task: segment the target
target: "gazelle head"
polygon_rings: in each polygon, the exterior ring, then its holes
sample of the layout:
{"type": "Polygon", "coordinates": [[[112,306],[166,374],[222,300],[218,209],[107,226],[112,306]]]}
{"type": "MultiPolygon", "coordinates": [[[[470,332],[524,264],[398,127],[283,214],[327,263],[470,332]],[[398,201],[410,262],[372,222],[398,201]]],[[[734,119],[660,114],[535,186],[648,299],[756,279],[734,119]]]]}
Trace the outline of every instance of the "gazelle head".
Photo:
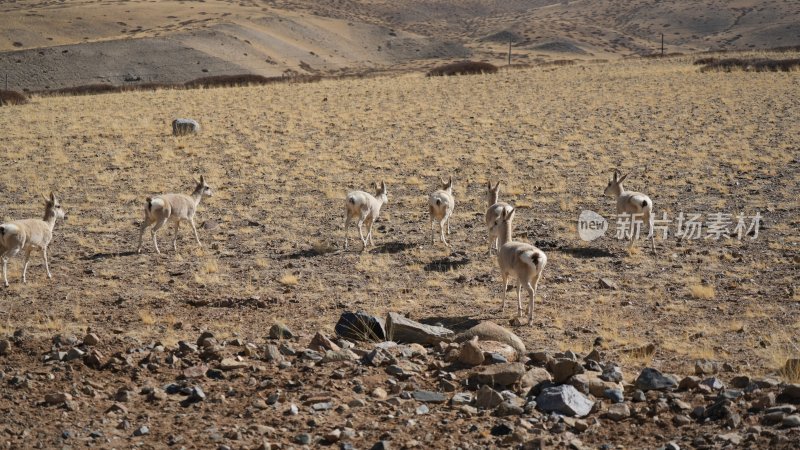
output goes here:
{"type": "Polygon", "coordinates": [[[498,199],[500,187],[500,182],[499,180],[493,188],[490,181],[487,181],[487,201],[490,206],[496,203],[498,199]]]}
{"type": "Polygon", "coordinates": [[[382,201],[383,203],[387,203],[388,201],[388,192],[385,181],[381,181],[379,185],[379,183],[375,183],[376,191],[376,197],[382,201]]]}
{"type": "Polygon", "coordinates": [[[441,190],[446,191],[452,193],[452,189],[453,183],[452,176],[450,176],[448,181],[447,181],[440,179],[441,186],[441,190]]]}
{"type": "Polygon", "coordinates": [[[199,180],[195,180],[196,184],[195,193],[199,193],[203,196],[209,196],[209,197],[213,195],[213,191],[211,187],[206,182],[203,175],[200,175],[199,180]]]}
{"type": "Polygon", "coordinates": [[[49,197],[43,194],[42,195],[45,202],[45,220],[51,217],[55,217],[55,219],[66,219],[67,215],[62,206],[60,201],[52,191],[49,197]]]}
{"type": "Polygon", "coordinates": [[[608,196],[617,197],[621,194],[624,190],[622,186],[622,182],[627,178],[628,174],[620,177],[621,173],[618,169],[614,169],[612,177],[604,191],[604,195],[608,196]]]}
{"type": "Polygon", "coordinates": [[[494,221],[491,225],[490,231],[494,234],[499,235],[499,232],[504,229],[510,230],[510,225],[513,221],[516,210],[515,208],[512,208],[508,211],[503,211],[494,221]]]}

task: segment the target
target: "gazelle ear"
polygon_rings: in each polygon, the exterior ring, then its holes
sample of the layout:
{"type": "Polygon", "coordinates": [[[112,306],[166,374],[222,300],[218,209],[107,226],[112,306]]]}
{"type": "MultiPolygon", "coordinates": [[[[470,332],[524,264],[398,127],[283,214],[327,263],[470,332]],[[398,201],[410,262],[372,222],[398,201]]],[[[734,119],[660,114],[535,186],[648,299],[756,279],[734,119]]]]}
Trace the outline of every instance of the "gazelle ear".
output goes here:
{"type": "Polygon", "coordinates": [[[505,216],[506,221],[510,221],[513,217],[516,211],[515,207],[514,209],[513,207],[505,216]]]}
{"type": "Polygon", "coordinates": [[[452,187],[453,181],[452,176],[449,176],[448,186],[452,187]]]}
{"type": "Polygon", "coordinates": [[[621,183],[627,178],[629,174],[627,174],[623,176],[617,181],[617,183],[621,183]]]}
{"type": "Polygon", "coordinates": [[[45,202],[49,202],[51,200],[44,194],[42,193],[40,194],[45,201],[45,202]]]}
{"type": "Polygon", "coordinates": [[[201,173],[199,181],[201,184],[205,184],[205,180],[203,175],[201,173]]]}
{"type": "Polygon", "coordinates": [[[499,180],[494,187],[493,189],[494,191],[498,191],[501,183],[499,180]]]}
{"type": "Polygon", "coordinates": [[[381,181],[381,189],[383,193],[385,193],[387,192],[386,183],[383,181],[381,181]]]}

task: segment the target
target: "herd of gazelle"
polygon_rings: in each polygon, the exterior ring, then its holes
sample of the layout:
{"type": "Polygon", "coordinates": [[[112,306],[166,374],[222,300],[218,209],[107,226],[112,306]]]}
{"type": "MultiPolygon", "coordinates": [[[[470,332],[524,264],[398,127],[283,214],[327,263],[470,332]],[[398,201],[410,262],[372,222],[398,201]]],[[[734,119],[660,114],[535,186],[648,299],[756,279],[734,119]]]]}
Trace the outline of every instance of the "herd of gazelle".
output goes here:
{"type": "MultiPolygon", "coordinates": [[[[503,309],[506,305],[506,295],[509,278],[513,276],[518,280],[517,317],[522,315],[522,287],[526,288],[531,298],[528,308],[528,324],[532,323],[535,294],[548,258],[543,251],[530,244],[512,240],[512,225],[516,210],[507,203],[498,201],[500,182],[493,185],[487,182],[487,207],[485,219],[488,230],[488,253],[497,250],[497,260],[503,282],[503,309]]],[[[28,264],[33,248],[41,249],[48,278],[52,278],[47,257],[47,251],[57,219],[67,217],[56,194],[51,193],[49,197],[44,196],[45,208],[44,218],[13,221],[0,225],[0,255],[3,261],[3,281],[7,287],[7,259],[23,251],[24,257],[22,279],[25,284],[28,264]]],[[[212,189],[201,174],[191,194],[165,194],[146,199],[137,252],[141,253],[144,233],[150,226],[155,251],[160,254],[156,237],[157,231],[165,225],[174,225],[173,248],[176,252],[178,231],[181,222],[189,222],[198,245],[202,245],[197,232],[194,217],[202,197],[212,195],[212,189]]],[[[356,221],[364,250],[373,243],[372,228],[388,198],[387,185],[382,182],[376,185],[376,196],[363,191],[353,191],[347,194],[345,202],[345,237],[344,248],[348,249],[348,230],[352,221],[356,221]],[[367,226],[367,235],[363,234],[363,225],[367,226]]],[[[653,201],[642,193],[625,191],[622,184],[627,177],[615,170],[603,194],[616,198],[616,212],[640,215],[643,223],[647,224],[654,252],[653,231],[653,201]]],[[[436,224],[439,228],[439,239],[450,248],[445,235],[450,233],[450,219],[455,206],[452,177],[447,181],[441,180],[441,187],[429,196],[428,204],[431,223],[431,243],[436,244],[436,224]]],[[[633,246],[633,235],[629,246],[633,246]]]]}

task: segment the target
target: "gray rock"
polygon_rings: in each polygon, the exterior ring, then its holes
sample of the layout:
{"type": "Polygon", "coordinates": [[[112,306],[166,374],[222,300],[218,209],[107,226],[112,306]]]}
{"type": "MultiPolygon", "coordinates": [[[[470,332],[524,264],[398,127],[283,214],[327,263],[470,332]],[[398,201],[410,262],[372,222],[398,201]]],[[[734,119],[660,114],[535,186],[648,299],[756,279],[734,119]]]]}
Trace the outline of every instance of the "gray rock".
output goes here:
{"type": "Polygon", "coordinates": [[[583,417],[589,414],[594,406],[594,402],[582,394],[571,385],[561,385],[545,388],[536,398],[537,408],[541,411],[546,413],[555,412],[568,416],[583,417]]]}
{"type": "Polygon", "coordinates": [[[620,368],[615,365],[611,365],[613,366],[606,367],[603,371],[599,378],[604,381],[617,383],[622,382],[623,378],[623,374],[620,368]]]}
{"type": "Polygon", "coordinates": [[[269,339],[290,339],[294,337],[294,333],[285,324],[279,323],[275,323],[270,327],[269,332],[269,339]]]}
{"type": "Polygon", "coordinates": [[[490,321],[484,321],[455,337],[455,342],[465,342],[477,336],[482,341],[495,341],[504,343],[509,345],[517,351],[517,355],[525,355],[526,351],[525,346],[521,339],[509,330],[490,321]]]}
{"type": "Polygon", "coordinates": [[[294,442],[301,445],[307,445],[311,444],[312,440],[312,436],[310,434],[306,433],[301,433],[297,435],[296,435],[294,439],[294,442]]]}
{"type": "Polygon", "coordinates": [[[135,436],[141,436],[148,435],[150,432],[149,427],[145,425],[142,425],[133,432],[134,437],[135,436]]]}
{"type": "Polygon", "coordinates": [[[601,289],[617,290],[617,285],[611,280],[607,278],[600,278],[599,281],[599,285],[601,289]]]}
{"type": "Polygon", "coordinates": [[[610,406],[608,410],[604,416],[614,421],[618,421],[623,420],[627,418],[631,415],[630,409],[627,404],[623,403],[617,403],[610,406]]]}
{"type": "Polygon", "coordinates": [[[346,339],[361,341],[384,342],[387,336],[385,323],[383,319],[368,314],[362,311],[354,312],[347,311],[342,313],[335,327],[335,333],[339,336],[346,339]]]}
{"type": "Polygon", "coordinates": [[[446,396],[442,393],[430,391],[412,391],[412,397],[416,400],[421,402],[432,403],[445,403],[447,400],[446,396]]]}
{"type": "Polygon", "coordinates": [[[620,403],[624,402],[624,396],[622,390],[618,389],[609,389],[611,388],[603,390],[604,397],[609,399],[615,403],[620,403]]]}
{"type": "Polygon", "coordinates": [[[761,422],[764,425],[769,425],[767,426],[776,425],[782,423],[786,415],[780,411],[770,413],[766,414],[762,417],[761,422]]]}
{"type": "Polygon", "coordinates": [[[664,446],[664,450],[680,450],[680,446],[676,443],[672,441],[670,442],[669,442],[664,446]]]}
{"type": "Polygon", "coordinates": [[[715,436],[718,441],[726,442],[735,445],[739,445],[742,441],[742,436],[738,433],[733,432],[733,433],[722,434],[715,436]]]}
{"type": "Polygon", "coordinates": [[[299,413],[299,408],[293,403],[291,403],[289,408],[286,412],[287,415],[292,415],[292,416],[300,414],[299,413]]]}
{"type": "Polygon", "coordinates": [[[784,418],[782,422],[782,426],[785,428],[795,428],[800,427],[800,415],[791,415],[784,418]]]}
{"type": "Polygon", "coordinates": [[[706,375],[712,375],[718,373],[718,367],[716,363],[711,361],[706,360],[697,360],[695,363],[695,375],[701,376],[706,375]]]}
{"type": "Polygon", "coordinates": [[[497,407],[504,400],[501,394],[491,388],[487,385],[483,385],[477,392],[476,407],[486,409],[493,409],[497,407]]]}
{"type": "Polygon", "coordinates": [[[484,366],[470,373],[468,380],[471,385],[486,384],[490,384],[502,386],[510,386],[519,381],[526,372],[525,364],[519,363],[507,363],[505,364],[497,364],[489,366],[484,366]]]}
{"type": "Polygon", "coordinates": [[[189,134],[196,134],[200,132],[200,125],[195,119],[178,118],[172,121],[172,131],[174,136],[181,136],[189,134]]]}
{"type": "Polygon", "coordinates": [[[455,406],[467,404],[471,403],[473,397],[471,393],[465,392],[460,392],[462,393],[457,393],[451,398],[450,403],[455,406]]]}
{"type": "Polygon", "coordinates": [[[200,386],[194,386],[191,390],[187,400],[191,402],[200,402],[206,400],[206,395],[203,390],[200,386]]]}
{"type": "Polygon", "coordinates": [[[665,375],[653,368],[644,368],[642,371],[636,381],[636,387],[643,391],[658,390],[671,390],[678,387],[678,382],[670,375],[665,375]]]}
{"type": "Polygon", "coordinates": [[[94,346],[99,344],[100,343],[100,339],[98,335],[94,333],[88,333],[83,339],[83,343],[88,346],[94,346]]]}
{"type": "Polygon", "coordinates": [[[707,386],[713,390],[720,390],[724,388],[725,388],[725,386],[723,382],[716,377],[712,377],[706,379],[701,382],[701,384],[707,386]]]}
{"type": "Polygon", "coordinates": [[[700,377],[694,376],[687,376],[682,379],[679,384],[678,389],[681,390],[691,390],[697,388],[701,381],[700,377]]]}
{"type": "Polygon", "coordinates": [[[454,335],[453,331],[443,327],[427,325],[414,321],[394,312],[390,312],[387,316],[386,321],[386,329],[390,337],[395,341],[401,343],[416,343],[424,345],[434,345],[439,342],[451,339],[454,335]]]}
{"type": "Polygon", "coordinates": [[[61,393],[56,393],[46,394],[44,398],[44,402],[48,405],[56,405],[64,403],[72,399],[71,395],[67,393],[63,393],[59,392],[61,393]]]}
{"type": "Polygon", "coordinates": [[[797,409],[795,406],[787,404],[781,405],[771,407],[766,409],[765,414],[769,414],[775,412],[781,412],[785,414],[793,414],[797,409]]]}
{"type": "Polygon", "coordinates": [[[77,348],[73,348],[68,351],[66,355],[63,359],[65,361],[71,361],[79,359],[82,359],[85,354],[85,352],[77,348]]]}
{"type": "Polygon", "coordinates": [[[332,409],[333,405],[331,402],[318,402],[320,403],[315,403],[311,405],[311,408],[315,411],[323,411],[327,410],[332,409]]]}
{"type": "Polygon", "coordinates": [[[341,349],[337,351],[330,350],[326,351],[321,362],[326,363],[348,361],[353,361],[358,359],[358,355],[357,355],[352,351],[348,349],[341,349]]]}
{"type": "Polygon", "coordinates": [[[268,344],[264,347],[265,351],[264,360],[271,362],[279,362],[284,359],[282,354],[277,346],[273,344],[268,344]]]}

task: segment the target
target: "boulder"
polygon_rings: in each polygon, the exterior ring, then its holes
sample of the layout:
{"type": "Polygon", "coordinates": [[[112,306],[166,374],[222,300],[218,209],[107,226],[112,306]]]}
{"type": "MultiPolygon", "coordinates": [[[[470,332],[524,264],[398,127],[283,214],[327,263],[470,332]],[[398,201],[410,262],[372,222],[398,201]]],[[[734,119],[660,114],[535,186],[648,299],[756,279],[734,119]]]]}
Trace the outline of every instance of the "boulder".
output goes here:
{"type": "Polygon", "coordinates": [[[589,414],[594,406],[594,402],[582,394],[571,385],[562,385],[545,388],[536,398],[536,407],[543,412],[548,413],[554,412],[573,417],[583,417],[589,414]]]}
{"type": "Polygon", "coordinates": [[[386,323],[386,330],[395,342],[410,343],[416,343],[424,345],[435,345],[440,342],[449,340],[454,336],[454,332],[446,328],[437,326],[423,324],[407,318],[391,311],[387,316],[386,323]]]}
{"type": "Polygon", "coordinates": [[[523,376],[520,381],[520,385],[523,391],[526,392],[542,383],[552,381],[552,378],[549,372],[543,368],[535,367],[528,370],[523,376]]]}
{"type": "Polygon", "coordinates": [[[492,341],[501,342],[509,345],[515,349],[518,355],[526,355],[526,350],[525,345],[519,337],[509,330],[490,321],[484,321],[460,334],[455,337],[455,342],[464,342],[470,340],[476,336],[482,341],[492,341]]]}
{"type": "Polygon", "coordinates": [[[511,386],[522,378],[526,371],[525,365],[519,362],[515,363],[496,364],[488,366],[483,366],[469,374],[468,380],[470,384],[475,385],[483,384],[505,386],[511,386]]]}
{"type": "Polygon", "coordinates": [[[658,370],[651,368],[644,368],[636,380],[636,387],[642,391],[659,390],[671,390],[678,387],[678,383],[673,376],[663,374],[658,370]]]}
{"type": "Polygon", "coordinates": [[[458,361],[463,364],[471,366],[475,366],[483,364],[485,358],[483,352],[478,344],[478,338],[476,337],[462,344],[459,354],[458,361]]]}
{"type": "Polygon", "coordinates": [[[560,384],[565,382],[573,376],[584,372],[584,369],[578,361],[563,358],[552,361],[548,368],[553,375],[553,382],[560,384]]]}
{"type": "Polygon", "coordinates": [[[362,311],[356,312],[343,312],[340,317],[335,327],[335,331],[337,335],[345,339],[364,341],[382,342],[386,340],[386,329],[384,320],[380,318],[368,314],[362,311]]]}

